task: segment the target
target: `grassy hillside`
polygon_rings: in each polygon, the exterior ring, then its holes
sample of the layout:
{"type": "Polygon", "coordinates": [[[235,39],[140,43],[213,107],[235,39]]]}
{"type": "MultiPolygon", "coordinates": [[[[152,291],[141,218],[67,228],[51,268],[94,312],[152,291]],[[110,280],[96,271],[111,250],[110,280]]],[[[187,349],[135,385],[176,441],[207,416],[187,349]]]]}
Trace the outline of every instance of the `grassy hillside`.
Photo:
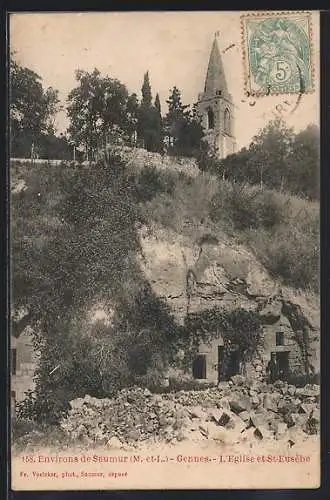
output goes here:
{"type": "MultiPolygon", "coordinates": [[[[139,205],[139,217],[147,224],[157,224],[189,238],[194,244],[207,230],[218,239],[230,240],[246,245],[273,275],[284,283],[297,288],[318,291],[319,285],[319,204],[295,196],[253,186],[233,183],[220,180],[206,173],[190,176],[188,167],[187,172],[164,168],[158,169],[154,166],[135,169],[133,165],[129,165],[129,178],[131,202],[139,205]]],[[[16,191],[28,186],[31,193],[42,189],[43,200],[31,197],[30,209],[25,214],[23,224],[36,225],[30,229],[36,236],[43,231],[50,231],[57,220],[56,207],[60,207],[60,200],[64,196],[63,181],[71,167],[58,167],[22,165],[13,164],[11,172],[13,197],[17,196],[16,191]],[[47,219],[47,224],[37,226],[37,218],[42,214],[36,212],[41,203],[43,208],[42,219],[47,219]]]]}

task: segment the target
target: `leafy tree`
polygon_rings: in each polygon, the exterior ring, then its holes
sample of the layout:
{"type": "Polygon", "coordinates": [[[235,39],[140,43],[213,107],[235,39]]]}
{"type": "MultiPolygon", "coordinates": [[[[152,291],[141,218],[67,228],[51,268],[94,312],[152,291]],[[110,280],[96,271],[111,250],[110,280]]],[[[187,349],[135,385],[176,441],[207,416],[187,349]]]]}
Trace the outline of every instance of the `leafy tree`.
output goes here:
{"type": "Polygon", "coordinates": [[[287,127],[285,123],[280,119],[272,121],[254,137],[249,149],[250,155],[250,164],[257,174],[261,185],[264,183],[268,186],[278,188],[282,188],[287,184],[288,172],[288,159],[291,150],[293,138],[293,129],[287,127]]]}
{"type": "Polygon", "coordinates": [[[198,157],[205,148],[205,141],[203,141],[204,132],[198,117],[192,112],[187,115],[187,119],[184,121],[181,129],[180,138],[178,145],[178,151],[181,155],[190,157],[191,156],[198,157]]]}
{"type": "Polygon", "coordinates": [[[59,107],[58,91],[51,87],[43,89],[41,77],[33,71],[20,65],[14,58],[12,53],[10,60],[10,122],[11,154],[19,156],[30,156],[31,152],[32,143],[38,144],[42,135],[55,133],[55,125],[54,120],[59,107]]]}
{"type": "Polygon", "coordinates": [[[70,121],[70,125],[68,131],[73,141],[79,146],[83,146],[87,153],[93,153],[99,148],[104,148],[109,141],[117,137],[122,137],[127,141],[127,136],[131,133],[135,126],[136,96],[130,96],[125,86],[119,81],[108,76],[103,77],[97,68],[91,73],[80,70],[76,70],[76,79],[79,85],[69,93],[67,111],[70,121]]]}
{"type": "Polygon", "coordinates": [[[123,260],[137,244],[134,226],[136,215],[128,195],[129,187],[125,178],[124,169],[120,161],[115,159],[108,167],[100,165],[96,176],[91,167],[62,167],[54,178],[53,167],[44,166],[43,175],[39,175],[38,169],[34,169],[27,174],[28,189],[12,196],[12,242],[13,264],[13,302],[16,309],[23,308],[32,313],[36,321],[44,321],[56,323],[58,314],[63,318],[73,305],[76,310],[86,302],[111,285],[115,286],[116,278],[125,266],[123,260]]]}
{"type": "Polygon", "coordinates": [[[305,130],[295,135],[292,146],[291,154],[289,158],[288,179],[288,184],[292,192],[306,195],[311,198],[319,198],[319,179],[320,145],[320,133],[319,128],[315,125],[309,125],[305,130]]]}
{"type": "Polygon", "coordinates": [[[202,157],[200,168],[211,172],[217,175],[223,179],[229,179],[236,182],[256,184],[260,183],[260,177],[259,173],[256,169],[255,163],[253,162],[250,150],[244,147],[237,153],[228,156],[224,159],[220,160],[216,157],[215,151],[211,156],[207,150],[207,158],[202,157]]]}
{"type": "Polygon", "coordinates": [[[139,104],[137,95],[134,93],[128,97],[127,106],[128,120],[127,129],[132,144],[135,145],[136,141],[136,137],[138,125],[139,109],[139,104]]]}
{"type": "Polygon", "coordinates": [[[248,148],[242,148],[239,152],[220,160],[213,156],[207,155],[200,159],[200,168],[211,171],[221,177],[237,182],[263,185],[277,189],[283,189],[312,198],[317,198],[319,189],[318,174],[320,155],[320,136],[318,127],[314,125],[308,126],[306,130],[296,134],[281,120],[276,120],[271,122],[256,135],[248,148]]]}

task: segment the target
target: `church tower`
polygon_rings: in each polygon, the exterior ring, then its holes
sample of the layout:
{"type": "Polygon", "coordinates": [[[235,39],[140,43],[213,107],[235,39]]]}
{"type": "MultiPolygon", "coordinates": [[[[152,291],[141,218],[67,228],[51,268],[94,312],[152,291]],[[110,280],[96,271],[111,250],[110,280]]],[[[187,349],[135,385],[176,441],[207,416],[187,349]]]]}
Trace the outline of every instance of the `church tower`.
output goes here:
{"type": "Polygon", "coordinates": [[[224,158],[229,155],[236,152],[236,144],[234,126],[235,125],[234,106],[231,94],[228,91],[222,60],[218,44],[218,39],[219,33],[216,32],[211,52],[205,81],[204,92],[199,94],[197,105],[197,113],[200,117],[205,134],[205,138],[211,147],[219,158],[224,158]]]}

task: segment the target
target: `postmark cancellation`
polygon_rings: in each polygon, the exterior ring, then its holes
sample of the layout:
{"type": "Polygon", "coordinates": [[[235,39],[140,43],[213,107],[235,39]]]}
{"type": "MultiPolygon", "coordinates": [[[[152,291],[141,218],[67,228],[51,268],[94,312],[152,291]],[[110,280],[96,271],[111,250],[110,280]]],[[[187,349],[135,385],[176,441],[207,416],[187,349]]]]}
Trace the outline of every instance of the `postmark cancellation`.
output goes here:
{"type": "Polygon", "coordinates": [[[280,12],[268,13],[254,13],[242,15],[241,20],[244,68],[245,90],[251,94],[263,95],[276,94],[307,93],[313,91],[312,37],[311,14],[307,12],[294,12],[290,13],[280,12]]]}

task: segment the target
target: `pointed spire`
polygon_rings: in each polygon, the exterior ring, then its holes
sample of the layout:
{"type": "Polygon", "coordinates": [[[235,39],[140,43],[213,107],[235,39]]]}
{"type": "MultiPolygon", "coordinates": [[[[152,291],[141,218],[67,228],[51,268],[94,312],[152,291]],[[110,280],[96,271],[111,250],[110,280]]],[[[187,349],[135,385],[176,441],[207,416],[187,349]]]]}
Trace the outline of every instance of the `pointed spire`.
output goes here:
{"type": "Polygon", "coordinates": [[[218,90],[224,95],[228,94],[227,84],[225,76],[224,69],[220,52],[218,45],[218,39],[220,35],[220,31],[216,31],[214,39],[209,61],[204,90],[205,94],[210,97],[215,95],[218,90]]]}

